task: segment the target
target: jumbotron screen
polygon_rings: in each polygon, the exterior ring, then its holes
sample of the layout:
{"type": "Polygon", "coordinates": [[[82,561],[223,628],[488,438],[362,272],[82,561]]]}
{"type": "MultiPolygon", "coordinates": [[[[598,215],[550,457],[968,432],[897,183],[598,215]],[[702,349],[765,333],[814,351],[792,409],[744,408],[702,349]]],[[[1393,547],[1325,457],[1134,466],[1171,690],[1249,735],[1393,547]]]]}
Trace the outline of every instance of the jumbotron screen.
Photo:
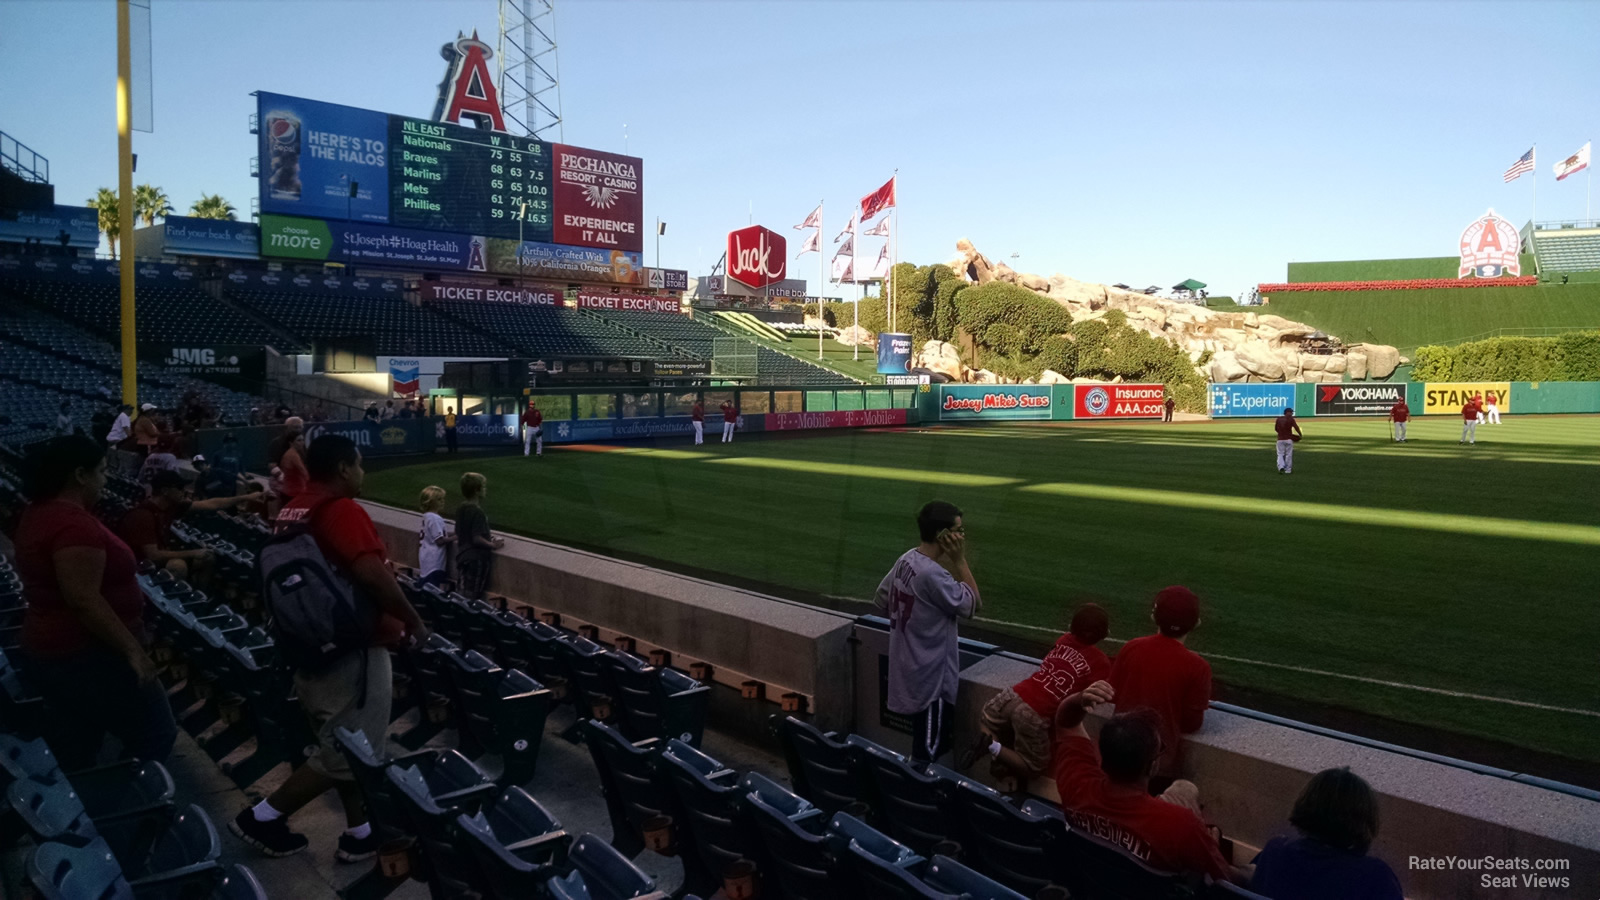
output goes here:
{"type": "Polygon", "coordinates": [[[642,160],[506,134],[258,91],[260,203],[262,213],[389,224],[432,231],[630,251],[642,251],[642,160]]]}

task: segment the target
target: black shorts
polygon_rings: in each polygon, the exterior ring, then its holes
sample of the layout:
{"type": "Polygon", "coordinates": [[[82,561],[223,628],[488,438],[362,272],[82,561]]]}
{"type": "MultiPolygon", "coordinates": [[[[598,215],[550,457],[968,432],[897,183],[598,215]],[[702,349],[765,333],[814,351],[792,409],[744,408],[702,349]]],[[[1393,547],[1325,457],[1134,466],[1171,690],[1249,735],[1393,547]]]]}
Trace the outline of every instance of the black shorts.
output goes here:
{"type": "Polygon", "coordinates": [[[954,705],[939,698],[914,715],[911,760],[921,762],[933,762],[950,750],[953,738],[954,705]]]}

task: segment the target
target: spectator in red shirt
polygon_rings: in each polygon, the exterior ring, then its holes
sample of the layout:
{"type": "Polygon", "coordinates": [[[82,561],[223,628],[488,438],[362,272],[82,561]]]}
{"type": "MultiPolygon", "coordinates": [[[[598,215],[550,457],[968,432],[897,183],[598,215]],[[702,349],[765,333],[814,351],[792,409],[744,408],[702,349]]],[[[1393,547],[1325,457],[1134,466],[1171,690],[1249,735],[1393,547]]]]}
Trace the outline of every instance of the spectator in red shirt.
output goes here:
{"type": "Polygon", "coordinates": [[[724,401],[720,406],[723,417],[723,428],[722,443],[732,442],[738,415],[737,409],[731,401],[724,401]]]}
{"type": "Polygon", "coordinates": [[[1082,724],[1086,709],[1118,696],[1110,684],[1100,681],[1063,701],[1055,718],[1057,745],[1053,769],[1062,807],[1071,827],[1112,842],[1154,868],[1175,872],[1204,874],[1214,879],[1248,884],[1248,873],[1230,866],[1221,855],[1217,841],[1192,807],[1149,795],[1150,778],[1160,756],[1161,740],[1159,731],[1148,711],[1113,716],[1101,728],[1097,747],[1089,738],[1082,724]]]}
{"type": "Polygon", "coordinates": [[[375,749],[385,745],[392,695],[392,669],[387,647],[405,639],[426,640],[428,630],[401,590],[388,564],[386,549],[366,511],[356,501],[364,480],[361,455],[353,441],[343,435],[325,434],[313,441],[306,458],[312,486],[279,513],[278,527],[304,521],[329,563],[372,601],[379,613],[370,648],[352,652],[314,671],[296,670],[292,676],[299,702],[316,731],[318,751],[265,800],[242,811],[230,824],[230,831],[269,856],[286,856],[306,849],[307,837],[289,830],[286,818],[330,789],[337,792],[345,811],[348,828],[339,838],[336,858],[349,863],[374,856],[379,840],[369,824],[362,797],[334,736],[337,727],[362,732],[375,749]]]}
{"type": "Polygon", "coordinates": [[[1185,647],[1187,636],[1200,622],[1200,599],[1186,587],[1170,586],[1157,593],[1151,615],[1159,632],[1129,641],[1117,654],[1112,666],[1110,681],[1116,692],[1116,709],[1119,714],[1143,707],[1155,712],[1164,749],[1158,775],[1175,776],[1179,769],[1180,735],[1199,731],[1211,698],[1212,682],[1210,666],[1201,656],[1185,647]]]}
{"type": "Polygon", "coordinates": [[[1074,612],[1069,632],[1061,636],[1032,676],[996,694],[982,709],[981,739],[960,764],[964,771],[985,751],[995,762],[999,777],[1016,777],[1021,788],[1028,780],[1049,770],[1051,757],[1051,721],[1060,703],[1071,694],[1078,693],[1094,682],[1107,679],[1111,665],[1104,653],[1094,646],[1108,634],[1109,621],[1106,611],[1096,603],[1083,604],[1074,612]]]}
{"type": "Polygon", "coordinates": [[[35,447],[27,462],[26,492],[31,502],[22,514],[15,533],[16,564],[28,603],[22,619],[21,646],[30,679],[45,701],[47,739],[61,766],[68,772],[92,766],[107,733],[120,739],[123,755],[144,760],[164,761],[174,744],[176,728],[166,692],[144,648],[143,595],[136,578],[137,562],[129,548],[91,513],[106,483],[106,448],[88,436],[76,435],[56,438],[35,447]]]}
{"type": "Polygon", "coordinates": [[[1463,422],[1462,436],[1457,444],[1475,444],[1475,431],[1480,411],[1477,398],[1473,397],[1468,399],[1462,408],[1463,422]]]}
{"type": "Polygon", "coordinates": [[[1393,406],[1390,411],[1390,418],[1393,423],[1392,439],[1396,442],[1406,442],[1407,425],[1410,412],[1408,406],[1402,396],[1393,406]]]}
{"type": "Polygon", "coordinates": [[[119,534],[140,561],[147,561],[164,568],[179,578],[189,578],[191,564],[198,570],[204,570],[214,554],[205,548],[178,550],[171,549],[171,526],[189,512],[219,510],[259,501],[263,495],[259,493],[191,501],[188,497],[187,484],[179,473],[163,471],[156,474],[151,481],[151,496],[125,514],[119,528],[119,534]]]}
{"type": "Polygon", "coordinates": [[[536,446],[536,455],[542,456],[542,413],[536,404],[534,398],[530,397],[526,408],[521,415],[521,423],[523,431],[524,457],[529,455],[530,446],[536,446]]]}
{"type": "Polygon", "coordinates": [[[703,444],[704,419],[705,414],[703,400],[697,398],[693,406],[691,413],[691,418],[695,437],[694,444],[699,445],[703,444]]]}

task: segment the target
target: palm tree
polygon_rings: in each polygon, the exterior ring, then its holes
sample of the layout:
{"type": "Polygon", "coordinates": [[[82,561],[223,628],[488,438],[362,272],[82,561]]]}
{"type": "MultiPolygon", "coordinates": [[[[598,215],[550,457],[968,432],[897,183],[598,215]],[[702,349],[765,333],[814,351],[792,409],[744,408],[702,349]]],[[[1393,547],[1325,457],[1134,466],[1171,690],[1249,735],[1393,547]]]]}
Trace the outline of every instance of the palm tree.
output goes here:
{"type": "Polygon", "coordinates": [[[135,220],[142,220],[146,226],[152,226],[157,218],[164,218],[174,212],[169,199],[162,189],[147,184],[137,186],[134,191],[135,220]]]}
{"type": "Polygon", "coordinates": [[[202,194],[201,198],[192,204],[189,211],[192,216],[201,218],[236,221],[236,208],[219,194],[202,194]]]}
{"type": "Polygon", "coordinates": [[[116,190],[104,187],[99,189],[96,196],[88,200],[85,205],[96,210],[98,214],[98,228],[106,237],[113,257],[117,257],[117,248],[120,232],[119,199],[116,190]]]}

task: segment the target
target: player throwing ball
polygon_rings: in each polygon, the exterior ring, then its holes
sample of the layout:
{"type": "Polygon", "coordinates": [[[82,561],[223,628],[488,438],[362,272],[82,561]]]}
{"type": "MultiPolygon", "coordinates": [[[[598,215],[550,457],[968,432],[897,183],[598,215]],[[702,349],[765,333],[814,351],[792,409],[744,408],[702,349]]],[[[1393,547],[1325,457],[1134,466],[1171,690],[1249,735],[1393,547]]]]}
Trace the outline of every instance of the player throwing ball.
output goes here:
{"type": "Polygon", "coordinates": [[[1277,460],[1277,468],[1280,473],[1287,475],[1292,473],[1293,444],[1301,440],[1303,436],[1294,415],[1293,409],[1286,407],[1282,415],[1275,420],[1277,460]]]}

